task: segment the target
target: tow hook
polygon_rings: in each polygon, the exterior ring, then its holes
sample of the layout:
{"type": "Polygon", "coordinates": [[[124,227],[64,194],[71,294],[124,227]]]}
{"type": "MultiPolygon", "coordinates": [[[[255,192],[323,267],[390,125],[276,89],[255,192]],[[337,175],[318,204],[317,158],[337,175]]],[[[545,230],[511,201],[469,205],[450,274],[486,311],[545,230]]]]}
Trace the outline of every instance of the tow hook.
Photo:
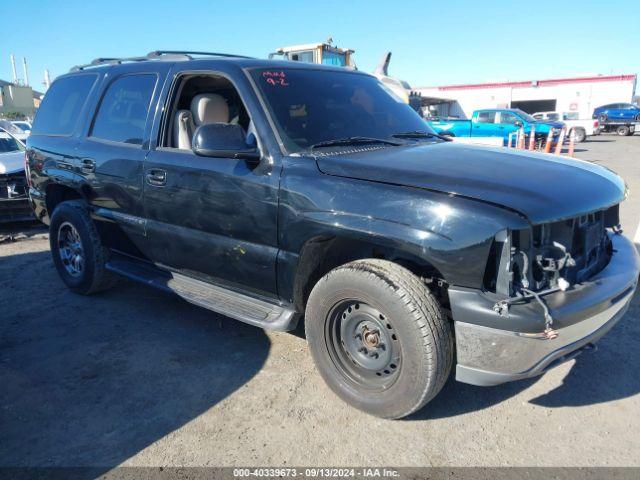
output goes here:
{"type": "Polygon", "coordinates": [[[598,349],[597,345],[593,343],[588,343],[582,347],[582,350],[586,352],[596,352],[598,349]]]}

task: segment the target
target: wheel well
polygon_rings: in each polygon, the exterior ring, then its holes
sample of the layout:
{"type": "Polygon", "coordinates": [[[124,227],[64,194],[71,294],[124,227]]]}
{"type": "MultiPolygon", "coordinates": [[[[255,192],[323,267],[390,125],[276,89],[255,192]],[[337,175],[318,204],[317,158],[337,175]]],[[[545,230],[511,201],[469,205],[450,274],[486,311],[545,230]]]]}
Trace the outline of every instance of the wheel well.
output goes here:
{"type": "Polygon", "coordinates": [[[324,237],[308,241],[303,248],[299,259],[294,286],[294,305],[298,311],[304,312],[307,300],[315,284],[325,275],[334,268],[359,259],[372,258],[388,260],[401,265],[425,280],[444,306],[448,303],[446,299],[446,283],[441,273],[428,262],[421,258],[404,251],[357,240],[333,237],[329,238],[324,237]]]}
{"type": "Polygon", "coordinates": [[[46,204],[48,215],[50,217],[58,204],[64,201],[70,200],[83,199],[82,195],[72,188],[63,185],[53,184],[46,187],[46,204]]]}

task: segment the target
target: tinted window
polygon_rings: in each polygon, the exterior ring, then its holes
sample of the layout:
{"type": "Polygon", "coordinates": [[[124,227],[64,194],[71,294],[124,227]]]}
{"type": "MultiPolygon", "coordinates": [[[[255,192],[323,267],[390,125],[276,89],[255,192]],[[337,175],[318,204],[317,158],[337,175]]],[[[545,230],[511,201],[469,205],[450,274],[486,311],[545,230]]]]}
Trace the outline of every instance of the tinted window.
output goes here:
{"type": "Polygon", "coordinates": [[[0,133],[0,153],[5,153],[18,151],[22,151],[23,149],[20,143],[13,138],[6,134],[0,133]]]}
{"type": "Polygon", "coordinates": [[[308,148],[317,143],[350,137],[374,137],[378,139],[391,139],[392,134],[411,131],[433,131],[407,104],[400,104],[375,77],[356,73],[323,70],[322,69],[258,69],[251,71],[273,117],[279,132],[289,150],[296,151],[308,148]]]}
{"type": "Polygon", "coordinates": [[[496,112],[488,112],[482,111],[478,113],[477,122],[480,123],[495,123],[495,120],[496,112]]]}
{"type": "Polygon", "coordinates": [[[507,112],[502,112],[500,118],[500,123],[505,124],[511,124],[511,125],[515,124],[518,120],[518,119],[514,114],[507,112]]]}
{"type": "Polygon", "coordinates": [[[37,113],[32,130],[32,134],[57,135],[70,135],[76,124],[81,110],[93,85],[98,77],[94,74],[81,74],[60,78],[53,83],[47,92],[37,113]]]}
{"type": "Polygon", "coordinates": [[[101,102],[92,127],[91,136],[102,139],[118,142],[134,144],[142,144],[147,115],[151,98],[157,78],[155,74],[142,74],[140,75],[127,75],[119,78],[110,84],[101,102]]]}
{"type": "Polygon", "coordinates": [[[547,115],[547,119],[553,121],[557,121],[560,119],[560,115],[557,113],[550,113],[547,115]]]}

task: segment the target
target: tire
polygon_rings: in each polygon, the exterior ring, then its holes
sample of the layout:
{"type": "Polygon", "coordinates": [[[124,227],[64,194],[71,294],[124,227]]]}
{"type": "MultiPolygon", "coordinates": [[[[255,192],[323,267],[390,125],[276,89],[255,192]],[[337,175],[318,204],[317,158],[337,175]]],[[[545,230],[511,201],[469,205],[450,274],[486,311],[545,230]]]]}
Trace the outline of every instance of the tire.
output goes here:
{"type": "Polygon", "coordinates": [[[382,418],[397,419],[408,415],[423,407],[441,390],[449,375],[453,360],[453,335],[450,324],[437,301],[423,282],[407,269],[391,262],[368,258],[349,263],[332,270],[315,284],[307,303],[305,330],[310,350],[320,374],[331,389],[346,402],[363,411],[382,418]]]}
{"type": "Polygon", "coordinates": [[[50,246],[54,264],[61,278],[68,288],[78,294],[87,295],[107,289],[116,284],[116,277],[105,269],[105,265],[108,258],[108,251],[102,244],[96,228],[90,217],[86,204],[79,200],[61,202],[53,212],[50,225],[50,246]]]}
{"type": "Polygon", "coordinates": [[[575,134],[575,142],[577,143],[581,143],[585,141],[587,137],[586,132],[583,128],[578,128],[574,130],[575,134]]]}
{"type": "Polygon", "coordinates": [[[626,136],[630,135],[631,130],[630,130],[629,126],[625,125],[621,125],[617,127],[616,130],[617,135],[622,136],[626,136]]]}

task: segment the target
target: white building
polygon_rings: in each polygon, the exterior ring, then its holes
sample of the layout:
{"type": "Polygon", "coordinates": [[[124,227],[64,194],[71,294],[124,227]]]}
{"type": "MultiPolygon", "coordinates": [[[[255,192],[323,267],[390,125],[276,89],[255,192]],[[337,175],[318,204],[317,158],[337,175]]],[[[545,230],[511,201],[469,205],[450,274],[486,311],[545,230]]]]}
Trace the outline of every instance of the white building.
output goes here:
{"type": "Polygon", "coordinates": [[[632,102],[635,94],[637,74],[624,75],[596,76],[510,82],[504,82],[415,88],[423,97],[423,105],[433,116],[469,118],[474,110],[486,108],[519,108],[529,113],[544,111],[579,112],[579,118],[591,118],[594,108],[611,103],[632,102]]]}

